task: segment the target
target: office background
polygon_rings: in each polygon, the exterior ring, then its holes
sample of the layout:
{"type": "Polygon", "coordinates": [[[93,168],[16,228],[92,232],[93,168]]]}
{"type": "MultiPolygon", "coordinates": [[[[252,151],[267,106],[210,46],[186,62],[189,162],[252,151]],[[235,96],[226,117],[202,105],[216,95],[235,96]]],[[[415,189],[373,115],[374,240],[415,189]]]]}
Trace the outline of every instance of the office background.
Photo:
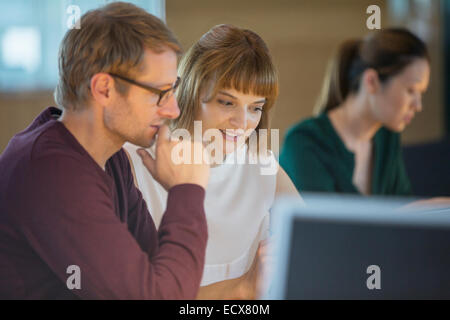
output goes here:
{"type": "MultiPolygon", "coordinates": [[[[432,61],[432,70],[429,89],[424,97],[423,108],[401,137],[404,146],[420,145],[441,142],[449,135],[449,91],[445,89],[449,82],[446,77],[450,72],[446,57],[449,29],[446,17],[450,12],[448,1],[441,0],[228,0],[139,0],[132,1],[164,19],[186,49],[215,24],[229,23],[255,31],[266,41],[279,71],[280,85],[280,94],[273,113],[272,127],[280,129],[280,143],[282,143],[286,129],[298,121],[312,115],[315,102],[320,90],[327,62],[340,42],[350,37],[360,37],[370,32],[365,23],[370,14],[366,13],[367,6],[376,5],[381,9],[381,27],[396,26],[405,26],[425,40],[429,47],[432,61]]],[[[53,90],[57,78],[56,59],[59,42],[66,29],[67,9],[68,5],[79,5],[82,14],[91,8],[112,1],[98,0],[43,0],[38,2],[33,0],[20,0],[12,2],[0,2],[0,153],[12,136],[26,127],[37,114],[48,105],[54,105],[53,90]],[[27,43],[26,63],[15,52],[20,52],[17,38],[27,43]]]]}

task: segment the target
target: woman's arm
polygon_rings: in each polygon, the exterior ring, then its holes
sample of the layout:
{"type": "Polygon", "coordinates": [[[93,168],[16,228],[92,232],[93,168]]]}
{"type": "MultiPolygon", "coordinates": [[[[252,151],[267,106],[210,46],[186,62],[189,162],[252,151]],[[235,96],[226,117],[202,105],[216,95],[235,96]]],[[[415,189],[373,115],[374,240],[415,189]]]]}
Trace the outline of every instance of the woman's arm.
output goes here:
{"type": "Polygon", "coordinates": [[[416,200],[401,207],[400,209],[403,210],[424,210],[432,208],[450,208],[450,197],[435,197],[433,198],[420,200],[416,200]]]}
{"type": "Polygon", "coordinates": [[[200,287],[197,297],[198,300],[250,300],[257,299],[258,297],[261,285],[260,283],[262,275],[264,271],[263,267],[267,264],[266,262],[268,254],[268,242],[263,240],[259,245],[255,256],[251,266],[245,274],[238,278],[217,282],[208,286],[200,287]]]}
{"type": "Polygon", "coordinates": [[[235,279],[227,280],[215,283],[209,286],[201,287],[197,296],[197,299],[203,300],[212,299],[221,299],[234,300],[238,299],[245,300],[250,300],[259,299],[265,295],[267,288],[268,280],[270,277],[273,254],[272,251],[272,247],[270,239],[267,239],[260,242],[255,256],[251,266],[247,273],[240,277],[235,279]]]}
{"type": "Polygon", "coordinates": [[[284,170],[280,165],[277,173],[276,182],[276,187],[275,198],[278,198],[280,196],[285,195],[297,197],[303,200],[301,196],[292,181],[284,170]]]}
{"type": "Polygon", "coordinates": [[[250,282],[250,275],[251,271],[249,271],[241,277],[234,279],[226,280],[214,283],[210,285],[201,287],[198,292],[196,299],[201,300],[246,300],[255,299],[255,293],[250,282]]]}

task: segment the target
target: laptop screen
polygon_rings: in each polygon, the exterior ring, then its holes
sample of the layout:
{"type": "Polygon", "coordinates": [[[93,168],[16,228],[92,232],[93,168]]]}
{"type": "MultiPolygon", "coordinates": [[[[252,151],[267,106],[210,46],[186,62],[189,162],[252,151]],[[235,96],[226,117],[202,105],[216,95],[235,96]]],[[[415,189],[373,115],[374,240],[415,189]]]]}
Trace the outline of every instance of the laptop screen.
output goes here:
{"type": "Polygon", "coordinates": [[[277,245],[278,255],[274,273],[278,275],[273,280],[270,298],[279,299],[450,299],[450,230],[449,223],[443,223],[435,216],[430,216],[431,211],[415,212],[411,214],[390,211],[388,205],[370,201],[370,210],[352,202],[346,204],[341,201],[329,206],[300,206],[287,201],[276,214],[285,215],[279,222],[278,230],[283,230],[277,245]]]}

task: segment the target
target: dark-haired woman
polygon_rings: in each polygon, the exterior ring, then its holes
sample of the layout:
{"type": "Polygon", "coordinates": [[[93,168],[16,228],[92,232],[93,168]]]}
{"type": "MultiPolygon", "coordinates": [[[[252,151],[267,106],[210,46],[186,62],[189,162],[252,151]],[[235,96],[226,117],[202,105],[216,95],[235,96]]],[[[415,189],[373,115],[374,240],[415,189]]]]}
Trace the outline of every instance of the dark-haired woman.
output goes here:
{"type": "Polygon", "coordinates": [[[402,158],[399,133],[410,123],[416,113],[422,110],[422,95],[427,89],[430,71],[429,58],[426,46],[421,40],[407,30],[401,29],[385,29],[370,34],[361,40],[349,40],[342,44],[337,55],[330,65],[318,105],[318,116],[304,120],[290,129],[287,134],[280,157],[280,163],[300,191],[315,192],[359,193],[365,195],[410,195],[412,191],[402,158]]]}

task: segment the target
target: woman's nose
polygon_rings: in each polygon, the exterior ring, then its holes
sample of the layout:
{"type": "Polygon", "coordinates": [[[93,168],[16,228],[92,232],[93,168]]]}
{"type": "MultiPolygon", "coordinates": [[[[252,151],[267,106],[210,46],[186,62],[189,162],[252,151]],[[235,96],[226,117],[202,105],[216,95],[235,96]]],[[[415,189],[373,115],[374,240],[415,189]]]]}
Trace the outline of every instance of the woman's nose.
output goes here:
{"type": "Polygon", "coordinates": [[[230,118],[230,123],[233,127],[233,129],[246,129],[247,117],[247,113],[246,111],[241,109],[242,110],[236,110],[232,116],[231,120],[230,118]]]}
{"type": "Polygon", "coordinates": [[[414,101],[414,108],[416,111],[417,112],[421,112],[422,110],[422,98],[420,94],[414,101]]]}

